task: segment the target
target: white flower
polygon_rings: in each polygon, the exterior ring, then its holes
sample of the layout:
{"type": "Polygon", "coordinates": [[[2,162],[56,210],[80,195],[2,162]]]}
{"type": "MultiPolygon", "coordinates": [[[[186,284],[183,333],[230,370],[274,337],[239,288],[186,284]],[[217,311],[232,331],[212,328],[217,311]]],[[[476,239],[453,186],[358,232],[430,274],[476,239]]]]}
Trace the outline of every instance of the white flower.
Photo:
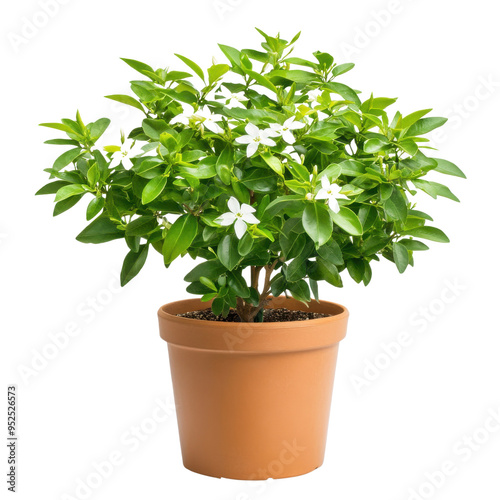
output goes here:
{"type": "Polygon", "coordinates": [[[311,105],[312,108],[322,104],[318,101],[318,98],[322,95],[323,91],[319,89],[315,89],[315,90],[308,92],[309,101],[311,105]]]}
{"type": "Polygon", "coordinates": [[[157,222],[161,227],[165,228],[169,228],[170,226],[170,224],[165,216],[157,216],[157,222]]]}
{"type": "MultiPolygon", "coordinates": [[[[283,151],[284,154],[288,154],[292,159],[298,163],[302,163],[302,160],[300,156],[295,150],[292,146],[287,146],[283,151]]],[[[283,160],[286,161],[287,161],[287,159],[283,160]]]]}
{"type": "Polygon", "coordinates": [[[216,134],[222,134],[224,131],[217,122],[222,120],[222,115],[212,113],[206,104],[203,108],[199,110],[191,117],[198,120],[202,123],[202,125],[212,132],[216,134]]]}
{"type": "Polygon", "coordinates": [[[283,138],[286,143],[291,144],[295,143],[295,138],[292,131],[303,128],[306,124],[296,121],[294,116],[285,121],[283,125],[276,123],[271,123],[270,128],[283,138]]]}
{"type": "Polygon", "coordinates": [[[228,201],[228,208],[230,211],[223,214],[213,221],[222,226],[229,226],[234,224],[235,232],[238,239],[241,239],[247,229],[247,224],[258,224],[260,221],[252,214],[256,210],[249,205],[244,203],[241,205],[235,197],[231,197],[228,201]]]}
{"type": "Polygon", "coordinates": [[[170,124],[175,124],[180,123],[184,125],[189,125],[189,119],[193,116],[194,112],[194,107],[186,103],[180,103],[184,111],[180,114],[175,116],[170,122],[170,124]]]}
{"type": "Polygon", "coordinates": [[[129,169],[133,166],[132,162],[130,158],[132,158],[144,153],[144,152],[140,147],[135,141],[128,140],[120,146],[120,150],[113,153],[110,165],[110,168],[113,168],[117,166],[121,163],[125,169],[129,169]]]}
{"type": "MultiPolygon", "coordinates": [[[[314,89],[316,90],[311,91],[307,94],[309,98],[310,105],[313,110],[318,106],[323,106],[323,103],[320,103],[318,99],[323,93],[323,91],[319,89],[314,89]]],[[[323,120],[327,118],[328,116],[327,114],[320,111],[316,111],[319,120],[323,120]]]]}
{"type": "Polygon", "coordinates": [[[221,87],[219,91],[224,96],[226,103],[225,105],[229,108],[238,107],[246,107],[242,103],[248,99],[246,97],[243,91],[234,93],[225,87],[221,87]]]}
{"type": "Polygon", "coordinates": [[[236,138],[236,142],[242,144],[248,144],[246,153],[247,157],[251,157],[257,151],[260,144],[263,144],[269,146],[275,146],[276,144],[273,140],[269,138],[276,135],[274,131],[269,128],[261,131],[258,127],[251,123],[248,123],[244,130],[249,134],[236,138]]]}
{"type": "Polygon", "coordinates": [[[326,200],[331,210],[336,213],[340,212],[340,207],[337,199],[349,199],[344,195],[340,194],[341,187],[337,184],[331,183],[325,175],[321,179],[321,188],[316,195],[314,199],[321,200],[326,200]]]}

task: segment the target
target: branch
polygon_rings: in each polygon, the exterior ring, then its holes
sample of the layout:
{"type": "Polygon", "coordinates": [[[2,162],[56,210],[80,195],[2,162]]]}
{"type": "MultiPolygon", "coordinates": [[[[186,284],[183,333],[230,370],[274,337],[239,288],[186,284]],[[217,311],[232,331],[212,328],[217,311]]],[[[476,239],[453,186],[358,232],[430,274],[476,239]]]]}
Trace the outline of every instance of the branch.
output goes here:
{"type": "Polygon", "coordinates": [[[260,303],[262,304],[267,298],[271,290],[270,291],[270,286],[271,276],[275,268],[279,261],[279,259],[276,259],[273,263],[265,267],[265,279],[263,289],[263,291],[260,296],[260,303]]]}

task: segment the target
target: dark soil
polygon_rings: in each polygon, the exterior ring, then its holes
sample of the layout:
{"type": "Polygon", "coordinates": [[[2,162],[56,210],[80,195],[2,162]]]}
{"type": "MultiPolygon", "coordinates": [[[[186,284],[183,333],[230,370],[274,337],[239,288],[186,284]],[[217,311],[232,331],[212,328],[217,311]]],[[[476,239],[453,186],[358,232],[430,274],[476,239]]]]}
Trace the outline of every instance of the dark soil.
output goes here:
{"type": "MultiPolygon", "coordinates": [[[[329,316],[328,314],[290,310],[285,308],[278,308],[276,309],[265,309],[263,315],[263,322],[278,322],[301,321],[305,321],[329,316]]],[[[202,320],[226,322],[242,322],[234,310],[231,310],[226,318],[222,317],[221,315],[215,316],[210,308],[198,311],[193,311],[177,315],[177,316],[194,319],[202,320]]]]}

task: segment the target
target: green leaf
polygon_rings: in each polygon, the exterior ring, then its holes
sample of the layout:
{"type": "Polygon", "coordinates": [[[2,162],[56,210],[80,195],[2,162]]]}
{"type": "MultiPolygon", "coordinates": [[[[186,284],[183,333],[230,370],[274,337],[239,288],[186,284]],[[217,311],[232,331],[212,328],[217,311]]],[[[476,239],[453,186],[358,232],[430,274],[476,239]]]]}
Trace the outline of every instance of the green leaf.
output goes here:
{"type": "Polygon", "coordinates": [[[142,192],[142,204],[147,204],[151,202],[159,196],[162,192],[168,180],[166,176],[159,176],[152,179],[147,183],[142,192]]]}
{"type": "Polygon", "coordinates": [[[426,134],[439,127],[445,124],[448,120],[447,118],[435,117],[430,118],[423,118],[419,120],[411,126],[405,135],[409,137],[419,136],[426,134]]]}
{"type": "Polygon", "coordinates": [[[376,208],[373,206],[369,206],[365,205],[360,208],[358,213],[358,217],[363,226],[364,232],[367,232],[370,227],[374,224],[378,217],[378,213],[376,208]]]}
{"type": "Polygon", "coordinates": [[[82,193],[82,194],[68,198],[55,204],[53,214],[53,216],[57,216],[71,208],[83,197],[84,193],[82,193]]]}
{"type": "Polygon", "coordinates": [[[302,280],[287,284],[287,288],[291,293],[293,298],[300,301],[305,303],[309,303],[311,299],[310,294],[310,290],[308,285],[306,281],[302,280]]]}
{"type": "Polygon", "coordinates": [[[68,185],[68,183],[64,181],[58,180],[60,181],[55,181],[47,184],[35,193],[35,197],[37,195],[42,195],[53,194],[57,193],[59,189],[63,187],[68,185]]]}
{"type": "Polygon", "coordinates": [[[390,145],[389,141],[376,138],[371,138],[364,143],[364,147],[363,148],[366,153],[375,153],[380,151],[390,145]]]}
{"type": "Polygon", "coordinates": [[[88,169],[87,174],[87,178],[89,186],[93,189],[95,188],[96,184],[99,180],[100,176],[100,172],[98,163],[94,162],[92,166],[88,169]]]}
{"type": "Polygon", "coordinates": [[[410,216],[419,218],[431,221],[433,221],[433,218],[424,212],[417,210],[412,209],[408,211],[408,215],[410,216]]]}
{"type": "Polygon", "coordinates": [[[450,241],[444,232],[437,228],[430,226],[425,226],[421,227],[418,227],[404,232],[404,234],[437,242],[447,243],[450,241]]]}
{"type": "Polygon", "coordinates": [[[238,253],[243,257],[249,254],[251,251],[253,247],[253,238],[247,231],[239,241],[238,246],[238,253]]]}
{"type": "Polygon", "coordinates": [[[279,236],[279,242],[285,261],[298,256],[304,248],[306,243],[306,238],[304,234],[304,230],[301,219],[297,218],[288,219],[283,226],[282,231],[279,236]]]}
{"type": "Polygon", "coordinates": [[[58,130],[63,131],[69,134],[74,134],[73,130],[67,125],[60,123],[42,123],[38,125],[41,126],[58,130]]]}
{"type": "Polygon", "coordinates": [[[423,191],[435,199],[439,196],[447,198],[457,202],[459,202],[459,200],[451,191],[448,187],[438,183],[430,181],[426,181],[421,179],[412,179],[411,183],[413,183],[415,187],[423,191]]]}
{"type": "Polygon", "coordinates": [[[221,315],[223,311],[224,305],[224,301],[222,298],[218,297],[213,300],[213,302],[211,307],[214,315],[217,316],[221,315]]]}
{"type": "Polygon", "coordinates": [[[343,63],[345,64],[336,65],[332,70],[332,77],[336,77],[349,71],[354,68],[355,64],[353,63],[343,63]]]}
{"type": "Polygon", "coordinates": [[[200,278],[200,283],[201,283],[208,288],[216,292],[218,292],[218,290],[214,282],[208,278],[207,278],[203,276],[201,277],[200,278]]]}
{"type": "Polygon", "coordinates": [[[238,250],[238,238],[234,235],[226,235],[221,241],[218,246],[217,251],[217,255],[221,263],[230,271],[234,269],[238,264],[241,259],[238,250]]]}
{"type": "Polygon", "coordinates": [[[107,118],[102,118],[94,122],[89,124],[87,127],[90,133],[91,139],[94,143],[99,139],[109,126],[111,121],[107,118]]]}
{"type": "Polygon", "coordinates": [[[96,197],[91,200],[87,208],[86,215],[86,219],[89,220],[93,219],[100,211],[104,208],[105,202],[104,198],[101,195],[100,197],[96,197]]]}
{"type": "Polygon", "coordinates": [[[267,78],[263,75],[260,74],[245,67],[244,71],[260,85],[276,93],[278,92],[276,88],[272,82],[267,78]]]}
{"type": "Polygon", "coordinates": [[[318,278],[314,277],[314,279],[319,280],[325,280],[330,284],[337,287],[342,287],[343,285],[340,275],[336,266],[331,262],[321,257],[316,257],[317,267],[316,271],[318,278]]]}
{"type": "Polygon", "coordinates": [[[360,249],[361,253],[366,256],[369,256],[374,254],[385,248],[390,241],[390,238],[386,236],[372,235],[367,238],[363,243],[360,249]]]}
{"type": "Polygon", "coordinates": [[[337,243],[334,239],[330,239],[327,243],[320,247],[317,251],[319,256],[325,260],[337,266],[342,266],[344,263],[342,251],[337,243]]]}
{"type": "Polygon", "coordinates": [[[318,51],[317,51],[313,53],[314,57],[318,60],[320,67],[320,69],[324,70],[328,69],[332,66],[334,62],[334,57],[329,54],[324,52],[318,51]]]}
{"type": "Polygon", "coordinates": [[[121,60],[140,73],[146,76],[147,76],[151,73],[155,73],[152,67],[146,64],[139,61],[133,59],[121,58],[121,60]]]}
{"type": "Polygon", "coordinates": [[[216,170],[217,174],[221,180],[225,185],[230,185],[233,167],[234,159],[234,153],[232,147],[229,145],[227,145],[218,158],[216,164],[216,170]]]}
{"type": "Polygon", "coordinates": [[[170,265],[176,258],[186,252],[196,236],[198,229],[198,225],[197,218],[189,214],[185,214],[177,219],[167,232],[163,246],[163,250],[164,262],[166,266],[170,265]]]}
{"type": "Polygon", "coordinates": [[[148,118],[143,120],[142,125],[145,134],[152,139],[159,142],[161,134],[169,130],[169,126],[164,120],[158,119],[152,119],[148,118]]]}
{"type": "Polygon", "coordinates": [[[465,179],[466,175],[453,163],[446,160],[434,158],[438,165],[434,170],[435,171],[443,174],[450,175],[460,177],[465,179]]]}
{"type": "Polygon", "coordinates": [[[431,109],[423,109],[425,110],[416,111],[407,116],[399,121],[396,130],[402,130],[408,128],[419,120],[433,110],[431,109]]]}
{"type": "Polygon", "coordinates": [[[424,251],[429,250],[429,247],[425,244],[424,243],[417,240],[409,239],[404,239],[399,241],[399,243],[403,245],[410,251],[424,251]]]}
{"type": "Polygon", "coordinates": [[[271,218],[277,215],[281,212],[291,208],[299,210],[305,205],[304,197],[300,195],[286,195],[278,197],[269,204],[266,209],[264,213],[265,217],[271,218]]]}
{"type": "Polygon", "coordinates": [[[386,212],[392,219],[399,220],[404,222],[407,217],[408,208],[407,207],[407,203],[403,195],[398,188],[394,187],[393,191],[390,198],[385,202],[384,207],[386,212]]]}
{"type": "Polygon", "coordinates": [[[123,287],[132,279],[136,277],[139,272],[143,267],[146,261],[148,255],[148,251],[149,245],[141,245],[138,252],[130,251],[125,258],[120,276],[120,282],[123,287]]]}
{"type": "Polygon", "coordinates": [[[232,47],[226,45],[220,44],[218,44],[219,47],[224,54],[231,63],[233,67],[240,67],[240,63],[241,55],[240,51],[232,47]]]}
{"type": "MultiPolygon", "coordinates": [[[[320,178],[326,176],[330,182],[334,182],[343,172],[342,171],[342,165],[340,164],[330,164],[327,168],[319,173],[318,178],[320,178]]],[[[346,162],[342,162],[346,164],[348,163],[346,162]]],[[[308,178],[304,180],[309,180],[309,178],[308,178]]],[[[352,162],[355,163],[357,162],[352,162]]]]}
{"type": "Polygon", "coordinates": [[[366,101],[362,104],[360,109],[364,112],[366,112],[372,109],[381,110],[386,108],[397,101],[397,98],[387,98],[383,97],[377,98],[373,98],[373,94],[372,97],[366,101]]]}
{"type": "Polygon", "coordinates": [[[277,179],[275,175],[269,171],[265,169],[256,168],[251,170],[249,174],[244,176],[241,180],[241,183],[244,184],[247,188],[256,192],[263,193],[273,192],[276,188],[277,179]]]}
{"type": "Polygon", "coordinates": [[[333,222],[349,234],[359,236],[363,234],[363,226],[360,221],[357,215],[353,211],[346,207],[341,207],[338,213],[331,211],[331,218],[333,222]]]}
{"type": "Polygon", "coordinates": [[[78,146],[81,144],[77,141],[72,139],[52,139],[50,140],[44,141],[44,144],[57,145],[69,145],[78,146]]]}
{"type": "Polygon", "coordinates": [[[205,82],[205,79],[203,71],[195,62],[191,60],[186,57],[179,54],[174,54],[180,59],[191,69],[205,82]]]}
{"type": "Polygon", "coordinates": [[[81,148],[75,148],[70,150],[69,150],[64,153],[56,159],[52,168],[57,171],[59,171],[74,161],[81,153],[81,148]]]}
{"type": "Polygon", "coordinates": [[[209,84],[213,84],[214,83],[226,73],[229,71],[230,67],[226,64],[218,64],[210,67],[207,71],[209,78],[209,84]]]}
{"type": "Polygon", "coordinates": [[[158,225],[156,217],[150,216],[144,215],[146,216],[141,216],[127,224],[125,232],[127,236],[144,236],[155,229],[158,225]]]}
{"type": "Polygon", "coordinates": [[[408,249],[402,244],[395,242],[393,244],[393,257],[398,270],[401,274],[405,271],[409,264],[409,256],[408,249]]]}
{"type": "Polygon", "coordinates": [[[340,95],[346,100],[354,102],[357,106],[361,106],[361,102],[356,92],[351,88],[346,85],[336,82],[330,82],[326,84],[325,83],[324,87],[340,95]]]}
{"type": "Polygon", "coordinates": [[[109,219],[106,217],[102,216],[89,224],[76,238],[79,242],[96,244],[110,241],[124,237],[124,232],[117,228],[115,224],[109,219]]]}
{"type": "Polygon", "coordinates": [[[413,156],[418,152],[418,146],[413,140],[409,139],[404,139],[398,143],[398,145],[402,150],[408,154],[408,155],[413,156]]]}
{"type": "Polygon", "coordinates": [[[249,287],[244,279],[239,273],[233,272],[228,275],[228,284],[230,288],[238,297],[245,298],[249,297],[250,293],[249,287]]]}
{"type": "Polygon", "coordinates": [[[303,256],[299,256],[291,261],[288,265],[284,266],[284,270],[286,278],[288,282],[292,282],[297,281],[305,277],[307,273],[306,261],[303,256]]]}
{"type": "Polygon", "coordinates": [[[318,64],[301,58],[293,57],[291,57],[284,60],[285,63],[292,64],[309,67],[313,69],[314,69],[318,68],[318,64]]]}
{"type": "Polygon", "coordinates": [[[346,265],[350,276],[356,283],[362,283],[365,273],[365,261],[361,259],[350,259],[346,261],[346,265]]]}
{"type": "Polygon", "coordinates": [[[268,152],[264,152],[266,153],[261,153],[261,156],[270,168],[276,173],[280,176],[283,177],[284,168],[283,165],[279,159],[270,153],[268,152]]]}
{"type": "Polygon", "coordinates": [[[183,167],[179,168],[179,174],[186,176],[190,176],[199,179],[206,179],[214,177],[217,173],[216,168],[216,164],[217,158],[214,156],[210,156],[200,161],[196,166],[192,167],[183,167]]]}
{"type": "Polygon", "coordinates": [[[133,107],[145,113],[146,113],[142,105],[138,100],[131,96],[118,94],[114,94],[116,95],[111,95],[105,96],[106,98],[125,104],[133,107]]]}
{"type": "Polygon", "coordinates": [[[86,191],[82,185],[73,184],[67,185],[62,187],[58,190],[55,198],[55,202],[58,202],[79,194],[83,193],[86,191]]]}
{"type": "Polygon", "coordinates": [[[268,74],[269,78],[282,78],[294,82],[299,83],[309,84],[316,81],[320,81],[320,76],[314,73],[301,70],[273,70],[268,74]]]}
{"type": "Polygon", "coordinates": [[[179,146],[177,142],[177,141],[173,135],[167,132],[162,132],[159,137],[159,140],[162,145],[171,153],[175,152],[179,150],[179,146]]]}
{"type": "Polygon", "coordinates": [[[318,249],[330,239],[333,229],[331,215],[326,206],[320,203],[309,203],[306,207],[303,213],[302,222],[304,228],[306,232],[313,241],[318,249]]]}
{"type": "Polygon", "coordinates": [[[194,282],[198,281],[203,276],[215,281],[221,274],[225,272],[225,267],[216,259],[203,262],[190,271],[185,277],[184,280],[188,282],[194,282]]]}
{"type": "Polygon", "coordinates": [[[139,252],[130,251],[125,258],[122,268],[120,276],[121,286],[124,286],[136,276],[140,271],[144,265],[147,259],[149,244],[139,246],[139,252]]]}

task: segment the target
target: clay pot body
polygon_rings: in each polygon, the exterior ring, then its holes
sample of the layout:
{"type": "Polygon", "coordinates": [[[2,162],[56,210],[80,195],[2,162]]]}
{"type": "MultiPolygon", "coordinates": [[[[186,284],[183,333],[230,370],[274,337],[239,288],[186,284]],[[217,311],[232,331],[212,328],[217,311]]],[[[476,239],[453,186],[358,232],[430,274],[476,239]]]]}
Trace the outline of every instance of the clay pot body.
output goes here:
{"type": "Polygon", "coordinates": [[[326,313],[332,316],[312,320],[275,323],[236,323],[214,322],[178,317],[177,314],[207,308],[210,304],[196,299],[177,301],[164,306],[159,310],[160,336],[167,341],[184,466],[192,471],[210,476],[238,479],[259,479],[291,477],[307,473],[322,465],[324,457],[333,385],[339,343],[346,334],[348,312],[343,306],[325,301],[309,303],[309,307],[291,298],[272,298],[268,306],[326,313]]]}

